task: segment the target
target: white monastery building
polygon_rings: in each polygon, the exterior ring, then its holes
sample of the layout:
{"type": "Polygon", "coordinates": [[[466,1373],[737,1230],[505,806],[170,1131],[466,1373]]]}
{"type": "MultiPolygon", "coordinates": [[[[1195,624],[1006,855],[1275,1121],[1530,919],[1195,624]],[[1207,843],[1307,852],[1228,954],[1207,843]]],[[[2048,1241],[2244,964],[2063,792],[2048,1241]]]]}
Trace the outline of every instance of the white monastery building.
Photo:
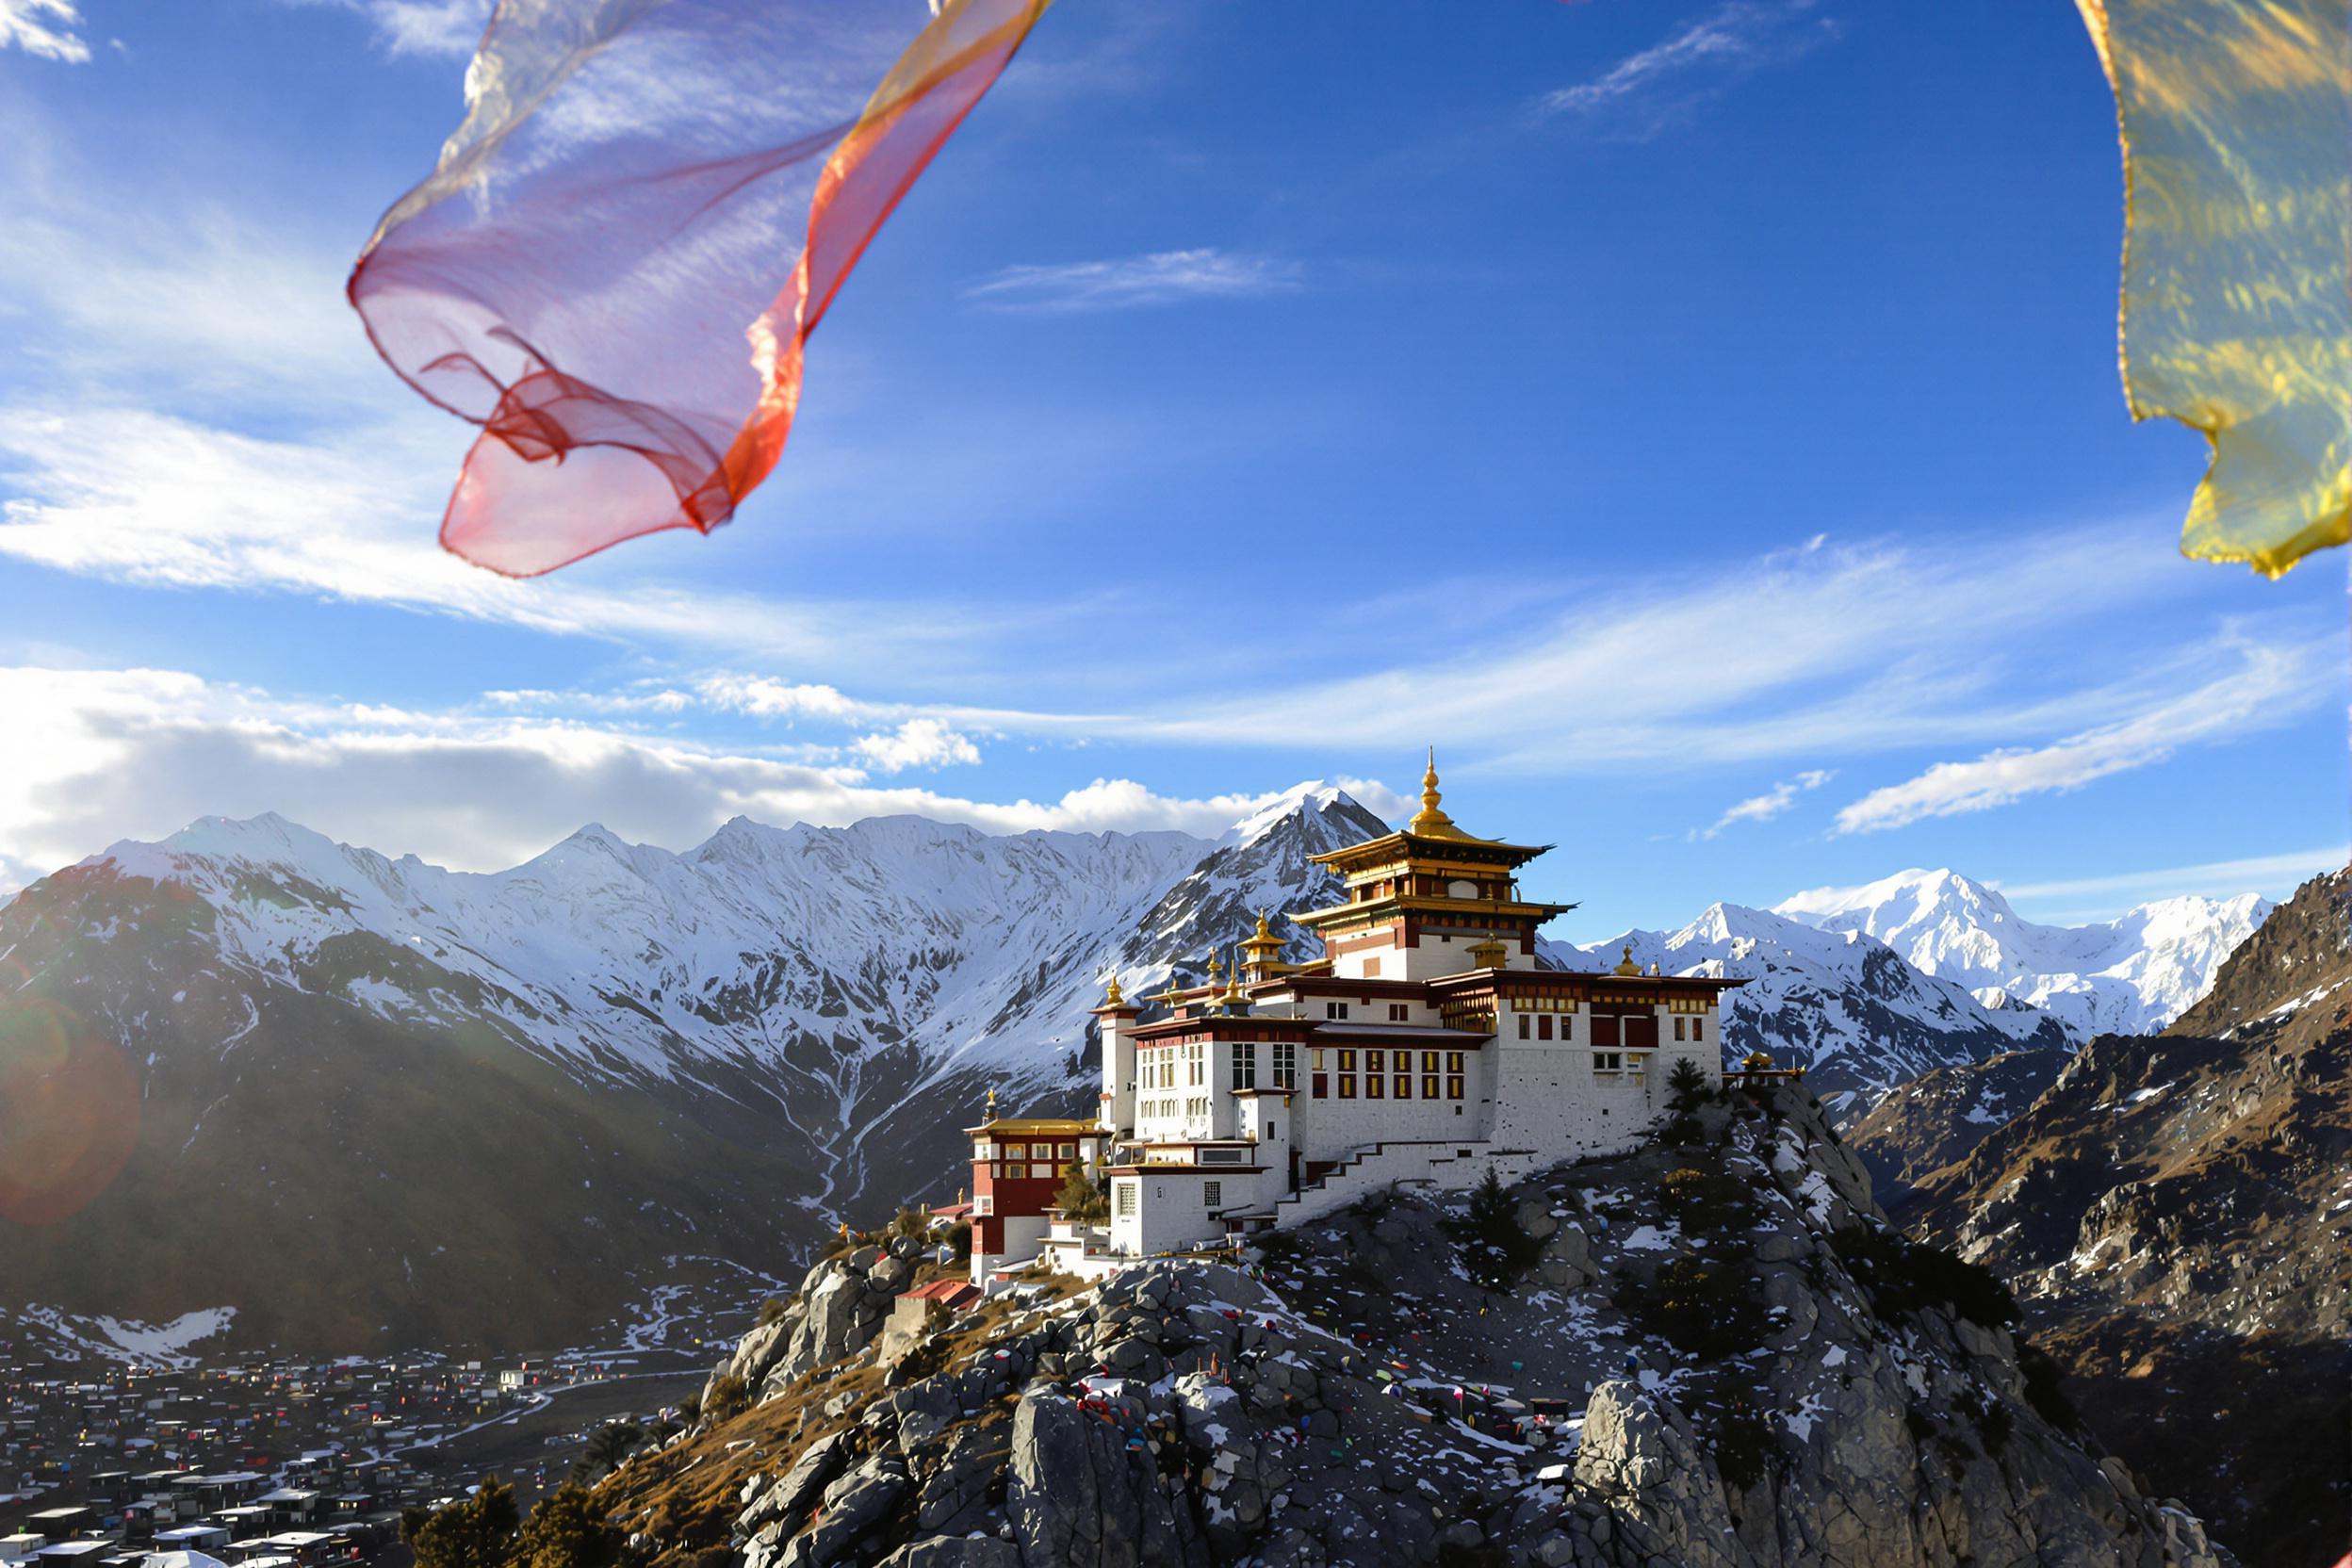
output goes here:
{"type": "Polygon", "coordinates": [[[975,1219],[974,1279],[1048,1246],[1073,1266],[1096,1255],[1081,1227],[1051,1218],[1051,1194],[1071,1157],[1109,1179],[1108,1256],[1130,1259],[1314,1217],[1396,1183],[1465,1191],[1493,1168],[1506,1182],[1567,1158],[1633,1147],[1666,1113],[1667,1075],[1685,1059],[1720,1083],[1720,995],[1741,981],[1645,974],[1628,960],[1601,974],[1537,967],[1536,929],[1570,906],[1523,901],[1514,874],[1548,848],[1474,838],[1444,812],[1432,757],[1417,812],[1402,830],[1316,858],[1344,880],[1344,901],[1292,917],[1325,944],[1321,960],[1288,965],[1263,915],[1229,972],[1212,956],[1208,986],[1162,990],[1152,1022],[1111,984],[1100,1019],[1103,1080],[1098,1119],[992,1119],[974,1129],[974,1196],[988,1194],[990,1224],[975,1219]],[[1004,1212],[1018,1189],[1027,1215],[1004,1212]]]}

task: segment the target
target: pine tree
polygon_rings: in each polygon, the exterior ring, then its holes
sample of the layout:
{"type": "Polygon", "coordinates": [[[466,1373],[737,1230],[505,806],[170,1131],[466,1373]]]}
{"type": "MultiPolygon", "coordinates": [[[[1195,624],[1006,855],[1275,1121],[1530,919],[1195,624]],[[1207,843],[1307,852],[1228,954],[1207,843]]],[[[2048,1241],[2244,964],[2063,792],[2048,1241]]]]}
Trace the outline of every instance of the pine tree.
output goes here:
{"type": "Polygon", "coordinates": [[[1695,1060],[1686,1057],[1676,1062],[1667,1079],[1670,1109],[1679,1115],[1690,1115],[1707,1099],[1708,1087],[1706,1072],[1695,1060]]]}
{"type": "Polygon", "coordinates": [[[494,1477],[485,1476],[472,1495],[435,1511],[414,1508],[402,1512],[400,1539],[413,1549],[416,1568],[503,1568],[512,1551],[520,1518],[512,1489],[494,1477]]]}
{"type": "Polygon", "coordinates": [[[604,1474],[610,1475],[644,1442],[645,1434],[642,1428],[632,1423],[611,1423],[598,1428],[591,1436],[586,1446],[586,1460],[604,1474]]]}
{"type": "Polygon", "coordinates": [[[1472,1190],[1465,1218],[1448,1224],[1462,1247],[1464,1268],[1477,1282],[1491,1290],[1508,1292],[1517,1272],[1532,1265],[1541,1248],[1520,1226],[1512,1200],[1500,1182],[1495,1168],[1490,1165],[1478,1184],[1472,1190]]]}
{"type": "Polygon", "coordinates": [[[589,1491],[578,1485],[566,1484],[539,1501],[514,1544],[514,1568],[616,1568],[626,1548],[623,1532],[610,1525],[589,1491]]]}

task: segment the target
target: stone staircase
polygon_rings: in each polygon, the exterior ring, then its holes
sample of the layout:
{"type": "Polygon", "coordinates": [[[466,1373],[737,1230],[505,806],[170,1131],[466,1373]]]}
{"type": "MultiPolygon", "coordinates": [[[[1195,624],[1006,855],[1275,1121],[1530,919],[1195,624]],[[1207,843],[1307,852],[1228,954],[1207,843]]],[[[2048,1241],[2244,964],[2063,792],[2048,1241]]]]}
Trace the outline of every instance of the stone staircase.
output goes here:
{"type": "Polygon", "coordinates": [[[1231,1234],[1294,1225],[1336,1211],[1369,1194],[1401,1184],[1424,1186],[1447,1191],[1466,1191],[1479,1183],[1490,1167],[1506,1185],[1521,1179],[1538,1167],[1536,1152],[1495,1148],[1489,1139],[1380,1142],[1357,1150],[1337,1163],[1311,1167],[1320,1176],[1272,1203],[1228,1211],[1219,1216],[1231,1234]]]}

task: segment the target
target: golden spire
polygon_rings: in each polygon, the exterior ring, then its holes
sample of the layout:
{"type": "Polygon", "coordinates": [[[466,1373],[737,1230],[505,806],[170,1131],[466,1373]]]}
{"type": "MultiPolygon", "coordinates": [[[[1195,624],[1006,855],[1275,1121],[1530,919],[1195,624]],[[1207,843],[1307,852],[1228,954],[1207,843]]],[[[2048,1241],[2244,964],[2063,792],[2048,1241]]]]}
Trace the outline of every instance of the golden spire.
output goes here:
{"type": "Polygon", "coordinates": [[[993,1119],[995,1114],[996,1097],[996,1091],[991,1087],[987,1091],[986,1111],[989,1119],[993,1119]]]}
{"type": "Polygon", "coordinates": [[[1180,974],[1171,967],[1171,972],[1167,986],[1159,995],[1159,1000],[1173,1012],[1181,1004],[1181,997],[1185,989],[1180,974]]]}
{"type": "Polygon", "coordinates": [[[1427,837],[1460,837],[1460,831],[1450,818],[1441,808],[1441,795],[1432,745],[1429,749],[1427,768],[1422,781],[1421,810],[1413,817],[1408,825],[1408,832],[1427,837]]]}
{"type": "Polygon", "coordinates": [[[1209,986],[1214,988],[1221,978],[1223,974],[1221,959],[1217,950],[1212,949],[1207,961],[1207,974],[1209,986]]]}
{"type": "Polygon", "coordinates": [[[1115,1008],[1125,1006],[1124,999],[1119,976],[1115,972],[1109,978],[1104,1006],[1115,1008]]]}
{"type": "Polygon", "coordinates": [[[1614,972],[1619,975],[1637,975],[1641,973],[1641,967],[1631,959],[1629,942],[1623,947],[1621,960],[1615,967],[1614,972]]]}
{"type": "Polygon", "coordinates": [[[1229,1011],[1238,1010],[1247,1004],[1240,985],[1240,960],[1237,953],[1233,968],[1228,973],[1226,988],[1220,1000],[1229,1011]]]}
{"type": "Polygon", "coordinates": [[[1257,912],[1253,939],[1261,941],[1272,939],[1266,910],[1262,909],[1257,912]]]}

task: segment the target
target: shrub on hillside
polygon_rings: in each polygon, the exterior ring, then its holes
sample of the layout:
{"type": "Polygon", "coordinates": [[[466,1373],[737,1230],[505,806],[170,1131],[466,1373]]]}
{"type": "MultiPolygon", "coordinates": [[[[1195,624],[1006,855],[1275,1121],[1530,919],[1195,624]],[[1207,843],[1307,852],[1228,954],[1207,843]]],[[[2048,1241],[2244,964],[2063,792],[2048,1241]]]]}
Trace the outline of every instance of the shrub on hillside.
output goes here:
{"type": "Polygon", "coordinates": [[[627,1548],[623,1532],[610,1525],[589,1491],[567,1483],[538,1502],[514,1544],[514,1568],[617,1568],[627,1548]]]}
{"type": "Polygon", "coordinates": [[[725,1374],[714,1380],[707,1391],[702,1402],[702,1412],[715,1422],[725,1422],[743,1413],[750,1405],[750,1390],[744,1380],[732,1374],[725,1374]]]}
{"type": "Polygon", "coordinates": [[[1931,1306],[1943,1306],[1958,1316],[1985,1327],[2005,1327],[2019,1321],[2020,1313],[2014,1297],[1992,1272],[1943,1250],[1913,1241],[1893,1231],[1857,1225],[1838,1232],[1833,1238],[1833,1249],[1870,1295],[1880,1318],[1890,1322],[1931,1306]]]}
{"type": "Polygon", "coordinates": [[[1724,1172],[1707,1172],[1688,1167],[1669,1172],[1660,1182],[1661,1203],[1666,1213],[1692,1231],[1721,1231],[1745,1223],[1754,1213],[1747,1185],[1724,1172]]]}
{"type": "Polygon", "coordinates": [[[959,1221],[948,1231],[948,1237],[956,1261],[960,1264],[970,1262],[972,1238],[972,1229],[969,1221],[959,1221]]]}
{"type": "Polygon", "coordinates": [[[2054,1358],[2033,1343],[2020,1341],[2017,1346],[2017,1359],[2023,1377],[2024,1392],[2029,1404],[2044,1418],[2062,1430],[2078,1430],[2082,1423],[2080,1413],[2063,1389],[2064,1369],[2054,1358]]]}
{"type": "Polygon", "coordinates": [[[1718,1469],[1726,1484],[1742,1493],[1761,1479],[1774,1446],[1772,1430],[1762,1414],[1743,1398],[1734,1395],[1716,1427],[1715,1450],[1718,1469]]]}
{"type": "Polygon", "coordinates": [[[512,1489],[493,1476],[484,1476],[473,1494],[436,1511],[416,1508],[402,1511],[400,1537],[412,1550],[416,1568],[504,1568],[521,1521],[512,1489]]]}
{"type": "Polygon", "coordinates": [[[771,1297],[762,1301],[758,1315],[758,1326],[766,1327],[779,1320],[790,1311],[790,1298],[771,1297]]]}
{"type": "Polygon", "coordinates": [[[1490,1290],[1508,1293],[1516,1276],[1538,1261],[1543,1247],[1518,1224],[1515,1205],[1491,1165],[1480,1183],[1472,1190],[1465,1217],[1446,1220],[1446,1228],[1458,1242],[1464,1270],[1477,1282],[1490,1290]]]}
{"type": "Polygon", "coordinates": [[[1749,1266],[1686,1256],[1665,1265],[1649,1286],[1629,1281],[1620,1291],[1619,1303],[1644,1330],[1664,1338],[1678,1348],[1706,1361],[1721,1360],[1760,1345],[1767,1331],[1767,1312],[1755,1294],[1749,1266]]]}
{"type": "Polygon", "coordinates": [[[1107,1221],[1109,1217],[1109,1198],[1106,1181],[1099,1182],[1089,1177],[1082,1164],[1073,1162],[1066,1168],[1065,1177],[1055,1198],[1055,1205],[1066,1218],[1082,1223],[1096,1224],[1107,1221]]]}

